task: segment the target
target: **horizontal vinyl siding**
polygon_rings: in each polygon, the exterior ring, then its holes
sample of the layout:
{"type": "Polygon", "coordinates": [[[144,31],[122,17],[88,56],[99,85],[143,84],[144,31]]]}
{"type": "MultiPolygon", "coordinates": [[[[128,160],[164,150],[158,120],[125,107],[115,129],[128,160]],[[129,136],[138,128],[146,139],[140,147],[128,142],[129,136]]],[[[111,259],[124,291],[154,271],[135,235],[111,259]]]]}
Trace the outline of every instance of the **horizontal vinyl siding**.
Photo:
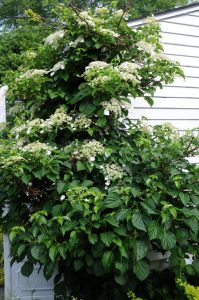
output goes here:
{"type": "Polygon", "coordinates": [[[199,24],[198,26],[194,25],[189,25],[172,23],[172,19],[168,20],[165,20],[160,23],[162,32],[167,32],[176,34],[192,36],[196,37],[199,36],[199,24]]]}
{"type": "Polygon", "coordinates": [[[157,90],[154,99],[154,104],[152,108],[147,104],[145,100],[140,98],[132,99],[132,108],[130,112],[131,119],[138,119],[142,117],[146,117],[151,125],[155,125],[162,124],[167,122],[171,123],[182,131],[199,127],[199,10],[194,12],[194,15],[187,14],[162,20],[160,23],[162,30],[162,38],[165,54],[171,59],[175,61],[179,61],[186,76],[185,80],[177,77],[174,83],[157,90]]]}
{"type": "MultiPolygon", "coordinates": [[[[173,44],[184,45],[193,47],[194,46],[199,47],[199,38],[197,35],[196,37],[192,36],[191,36],[184,34],[179,35],[178,33],[162,32],[162,42],[164,43],[168,43],[173,44]]],[[[199,32],[199,27],[198,30],[199,32]]]]}
{"type": "Polygon", "coordinates": [[[189,13],[189,15],[194,16],[198,16],[199,18],[199,11],[195,11],[197,12],[193,12],[189,13]]]}
{"type": "Polygon", "coordinates": [[[7,121],[6,120],[6,116],[5,111],[6,110],[5,103],[5,96],[6,88],[2,87],[1,89],[0,87],[0,123],[3,122],[7,121]]]}
{"type": "Polygon", "coordinates": [[[198,17],[194,15],[195,16],[188,14],[179,16],[176,17],[168,18],[169,21],[175,24],[179,24],[191,26],[199,26],[198,19],[198,17]]]}

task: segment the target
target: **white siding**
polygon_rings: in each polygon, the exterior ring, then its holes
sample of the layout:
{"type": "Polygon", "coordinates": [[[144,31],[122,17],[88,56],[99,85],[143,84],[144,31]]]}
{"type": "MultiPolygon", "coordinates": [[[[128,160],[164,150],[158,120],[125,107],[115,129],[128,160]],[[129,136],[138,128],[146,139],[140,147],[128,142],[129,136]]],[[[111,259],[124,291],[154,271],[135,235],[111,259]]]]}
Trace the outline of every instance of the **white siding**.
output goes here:
{"type": "Polygon", "coordinates": [[[5,99],[5,95],[7,88],[8,87],[1,87],[0,90],[0,123],[3,122],[7,121],[6,120],[6,112],[5,99]]]}
{"type": "Polygon", "coordinates": [[[168,122],[172,123],[181,130],[191,129],[199,127],[199,4],[198,9],[194,8],[192,12],[190,11],[185,14],[163,18],[160,22],[162,30],[162,41],[166,55],[172,60],[179,61],[184,71],[186,78],[184,79],[177,78],[174,83],[157,90],[154,99],[154,104],[152,108],[142,99],[132,99],[133,106],[130,114],[133,119],[137,119],[143,116],[147,117],[150,124],[154,125],[168,122]]]}

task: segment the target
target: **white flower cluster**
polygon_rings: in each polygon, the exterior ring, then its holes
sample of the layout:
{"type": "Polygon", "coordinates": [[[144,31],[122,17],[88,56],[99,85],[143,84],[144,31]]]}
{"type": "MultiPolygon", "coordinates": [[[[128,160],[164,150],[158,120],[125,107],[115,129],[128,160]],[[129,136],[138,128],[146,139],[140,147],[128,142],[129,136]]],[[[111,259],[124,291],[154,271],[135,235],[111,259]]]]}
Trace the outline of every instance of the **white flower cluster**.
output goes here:
{"type": "MultiPolygon", "coordinates": [[[[100,34],[104,36],[114,37],[115,38],[119,37],[119,34],[116,32],[112,30],[105,28],[102,27],[104,21],[101,19],[96,17],[92,17],[87,11],[83,11],[79,13],[77,19],[78,25],[83,26],[87,26],[91,27],[95,30],[100,34]]],[[[105,14],[109,13],[109,10],[107,8],[103,7],[104,8],[96,8],[95,13],[97,15],[105,14]]]]}
{"type": "Polygon", "coordinates": [[[140,65],[135,63],[127,62],[123,62],[125,63],[120,64],[118,68],[119,68],[120,71],[133,74],[137,75],[138,71],[139,68],[140,70],[140,65]]]}
{"type": "Polygon", "coordinates": [[[110,30],[106,28],[99,28],[99,30],[98,30],[100,34],[104,35],[107,36],[105,35],[111,36],[117,38],[120,36],[119,34],[112,30],[110,30]]]}
{"type": "Polygon", "coordinates": [[[18,78],[15,80],[18,81],[25,78],[26,79],[31,78],[35,76],[43,76],[50,73],[52,77],[54,74],[54,73],[61,69],[65,69],[65,61],[63,60],[64,61],[60,61],[55,64],[50,70],[40,69],[33,69],[29,70],[22,75],[18,78]]]}
{"type": "Polygon", "coordinates": [[[80,114],[74,121],[73,126],[71,125],[72,126],[74,130],[78,128],[79,129],[85,129],[89,128],[92,122],[92,120],[88,118],[83,114],[80,114]]]}
{"type": "Polygon", "coordinates": [[[140,82],[136,77],[135,75],[129,73],[121,72],[120,71],[120,75],[124,81],[128,82],[132,82],[134,85],[141,83],[140,82]]]}
{"type": "Polygon", "coordinates": [[[134,85],[139,84],[140,82],[139,77],[138,70],[140,67],[138,64],[129,62],[125,62],[121,64],[117,67],[114,67],[110,64],[105,63],[107,62],[102,61],[93,61],[86,67],[86,71],[84,73],[85,77],[87,81],[90,81],[89,85],[93,86],[93,87],[97,86],[102,85],[111,80],[112,80],[112,76],[120,77],[120,78],[126,82],[130,82],[134,85]],[[101,70],[106,68],[107,74],[108,75],[104,75],[104,71],[101,76],[101,70]]]}
{"type": "Polygon", "coordinates": [[[29,59],[34,59],[37,55],[37,53],[33,51],[26,51],[25,53],[25,57],[29,59]]]}
{"type": "Polygon", "coordinates": [[[170,60],[165,54],[161,53],[154,53],[153,58],[154,61],[159,61],[163,60],[170,61],[170,60]]]}
{"type": "Polygon", "coordinates": [[[113,113],[114,116],[117,117],[122,114],[122,108],[124,109],[128,109],[129,105],[126,101],[119,100],[115,98],[111,98],[110,101],[105,101],[101,103],[104,109],[104,115],[110,115],[110,113],[113,113]]]}
{"type": "Polygon", "coordinates": [[[138,49],[143,51],[144,52],[149,54],[153,54],[154,52],[154,46],[151,44],[144,41],[139,41],[137,44],[138,49]]]}
{"type": "Polygon", "coordinates": [[[80,36],[78,36],[76,40],[72,42],[72,40],[69,44],[69,47],[74,47],[75,48],[79,45],[77,44],[84,43],[84,38],[81,34],[80,36]]]}
{"type": "Polygon", "coordinates": [[[94,18],[90,16],[88,12],[87,11],[83,11],[79,13],[77,21],[80,26],[85,26],[87,25],[91,27],[95,27],[96,25],[94,18]]]}
{"type": "Polygon", "coordinates": [[[65,34],[65,31],[63,30],[59,30],[61,31],[57,31],[51,34],[47,37],[44,40],[46,45],[56,46],[59,41],[59,40],[63,38],[65,34]]]}
{"type": "Polygon", "coordinates": [[[61,70],[65,69],[65,61],[63,60],[64,61],[60,61],[55,64],[49,71],[49,74],[50,72],[52,77],[55,73],[56,72],[61,69],[63,69],[61,70]]]}
{"type": "Polygon", "coordinates": [[[73,115],[73,116],[68,115],[63,108],[58,108],[49,118],[45,120],[37,118],[30,121],[28,121],[20,126],[17,126],[12,129],[11,133],[15,135],[17,139],[21,133],[24,134],[30,134],[34,131],[38,132],[38,131],[42,134],[45,132],[51,132],[54,128],[58,128],[63,129],[67,124],[71,129],[75,130],[79,129],[81,130],[89,128],[92,122],[92,120],[88,118],[83,114],[81,114],[78,116],[73,115]]]}
{"type": "Polygon", "coordinates": [[[140,123],[142,131],[146,133],[151,134],[152,132],[152,128],[146,121],[142,120],[141,119],[140,123]]]}
{"type": "Polygon", "coordinates": [[[128,19],[130,15],[126,12],[123,11],[125,10],[120,9],[118,11],[117,9],[114,13],[114,16],[122,18],[120,17],[122,17],[126,20],[128,20],[128,19]]]}
{"type": "Polygon", "coordinates": [[[158,24],[158,23],[154,17],[152,16],[150,16],[146,18],[147,19],[143,21],[147,23],[150,24],[158,24]]]}
{"type": "Polygon", "coordinates": [[[125,62],[121,64],[120,64],[118,68],[120,71],[120,75],[124,81],[131,82],[135,85],[140,83],[138,73],[139,68],[140,70],[140,66],[138,64],[129,62],[125,62]]]}
{"type": "Polygon", "coordinates": [[[45,152],[47,154],[45,155],[49,155],[53,152],[52,151],[56,149],[55,147],[52,147],[45,143],[42,143],[38,141],[36,142],[34,142],[26,145],[21,148],[20,150],[24,152],[37,153],[41,152],[45,152]]]}
{"type": "Polygon", "coordinates": [[[9,109],[8,114],[10,116],[14,116],[18,114],[19,113],[24,110],[24,107],[22,103],[20,102],[17,103],[9,109]]]}
{"type": "MultiPolygon", "coordinates": [[[[93,61],[84,69],[88,70],[95,69],[103,69],[109,66],[109,64],[103,61],[93,61]]],[[[87,71],[88,74],[88,72],[87,70],[85,73],[85,75],[87,71]]]]}
{"type": "Polygon", "coordinates": [[[17,77],[16,81],[26,78],[31,78],[35,76],[43,76],[49,73],[48,72],[48,71],[44,69],[33,69],[29,70],[22,75],[18,78],[17,77]]]}
{"type": "Polygon", "coordinates": [[[56,109],[55,113],[50,116],[51,117],[42,122],[41,127],[42,128],[46,128],[50,130],[51,130],[55,127],[61,127],[65,125],[67,123],[71,123],[72,121],[72,117],[66,114],[65,110],[63,108],[60,108],[56,109]]]}
{"type": "Polygon", "coordinates": [[[74,152],[74,154],[77,158],[81,159],[82,158],[87,159],[90,163],[94,162],[97,155],[100,155],[104,153],[105,149],[103,145],[99,142],[95,140],[94,140],[89,141],[89,142],[82,145],[79,150],[74,152]]]}
{"type": "Polygon", "coordinates": [[[102,167],[104,175],[105,175],[105,185],[108,186],[110,185],[111,181],[118,179],[122,179],[124,177],[125,173],[123,169],[120,165],[112,163],[113,164],[107,164],[102,167]]]}
{"type": "Polygon", "coordinates": [[[37,127],[41,126],[41,122],[42,120],[38,118],[32,120],[30,121],[25,122],[27,123],[20,125],[22,126],[18,126],[14,127],[11,131],[11,134],[17,135],[16,136],[17,139],[19,136],[19,134],[24,133],[30,134],[33,128],[39,128],[37,127]]]}
{"type": "Polygon", "coordinates": [[[97,7],[95,10],[95,14],[99,14],[99,15],[103,14],[107,14],[111,12],[110,11],[107,7],[97,7]]]}
{"type": "Polygon", "coordinates": [[[13,155],[13,156],[8,157],[10,158],[2,158],[1,156],[1,163],[0,161],[1,167],[6,169],[7,167],[12,166],[15,164],[22,162],[22,161],[26,161],[26,159],[22,157],[17,155],[13,155]]]}
{"type": "Polygon", "coordinates": [[[105,76],[99,76],[93,79],[89,84],[91,87],[99,86],[104,84],[105,83],[109,82],[111,78],[109,76],[103,75],[105,76]]]}

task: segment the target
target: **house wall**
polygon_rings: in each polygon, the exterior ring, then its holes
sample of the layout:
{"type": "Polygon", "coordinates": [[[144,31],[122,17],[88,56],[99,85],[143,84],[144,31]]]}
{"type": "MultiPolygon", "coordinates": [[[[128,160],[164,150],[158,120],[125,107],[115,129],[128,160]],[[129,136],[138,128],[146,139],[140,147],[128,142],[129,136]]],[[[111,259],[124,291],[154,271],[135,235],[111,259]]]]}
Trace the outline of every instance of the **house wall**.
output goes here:
{"type": "MultiPolygon", "coordinates": [[[[162,40],[165,52],[165,53],[170,59],[179,61],[184,71],[186,78],[184,79],[177,78],[173,84],[166,86],[162,89],[157,90],[154,99],[154,106],[151,108],[142,98],[132,99],[132,107],[130,115],[133,119],[137,119],[143,116],[147,117],[150,124],[155,125],[170,122],[181,131],[188,129],[192,129],[195,127],[199,127],[199,5],[198,9],[183,15],[169,17],[159,20],[162,30],[162,40]]],[[[133,21],[130,26],[134,26],[133,21]]],[[[140,24],[136,24],[137,27],[140,24]]]]}
{"type": "Polygon", "coordinates": [[[7,88],[5,87],[1,87],[0,90],[0,123],[5,122],[6,120],[6,114],[5,99],[5,95],[7,88]]]}

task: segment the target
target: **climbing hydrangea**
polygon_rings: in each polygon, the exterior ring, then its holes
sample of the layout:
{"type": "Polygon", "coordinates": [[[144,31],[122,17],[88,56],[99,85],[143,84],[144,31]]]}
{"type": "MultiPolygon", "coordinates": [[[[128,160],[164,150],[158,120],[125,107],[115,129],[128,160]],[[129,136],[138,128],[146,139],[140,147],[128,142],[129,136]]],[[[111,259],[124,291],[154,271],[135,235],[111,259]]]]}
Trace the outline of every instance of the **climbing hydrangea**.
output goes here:
{"type": "Polygon", "coordinates": [[[108,101],[101,102],[104,109],[104,115],[110,115],[110,113],[113,113],[114,116],[117,117],[121,115],[122,111],[122,109],[128,109],[129,105],[129,103],[120,99],[119,100],[115,98],[112,98],[108,101]]]}
{"type": "Polygon", "coordinates": [[[21,151],[25,152],[36,153],[43,151],[44,152],[48,155],[52,154],[51,153],[55,148],[45,143],[42,143],[38,141],[36,142],[34,142],[26,145],[21,148],[21,151]]]}
{"type": "Polygon", "coordinates": [[[56,45],[59,41],[59,40],[63,38],[65,34],[65,31],[64,30],[60,30],[58,31],[57,31],[51,34],[47,37],[45,39],[45,41],[44,39],[46,45],[55,46],[56,46],[56,45]]]}
{"type": "Polygon", "coordinates": [[[120,165],[111,163],[103,166],[103,170],[105,177],[105,185],[108,186],[110,185],[111,181],[117,180],[118,179],[122,179],[124,177],[125,173],[123,169],[120,165]]]}
{"type": "MultiPolygon", "coordinates": [[[[22,274],[29,275],[34,268],[33,263],[41,265],[45,276],[48,280],[56,269],[58,274],[55,278],[55,294],[61,293],[65,299],[73,296],[87,300],[114,299],[126,300],[127,290],[132,291],[131,298],[141,290],[148,300],[147,290],[153,274],[150,268],[148,256],[149,252],[157,249],[163,253],[170,251],[168,272],[187,275],[187,267],[176,262],[183,261],[188,250],[197,261],[199,254],[196,244],[198,237],[197,227],[198,217],[198,168],[188,162],[187,158],[198,154],[198,138],[195,134],[177,135],[175,129],[168,125],[149,127],[146,121],[132,121],[128,115],[130,102],[141,96],[152,106],[155,90],[164,84],[172,83],[175,77],[184,75],[177,63],[165,58],[159,41],[160,33],[158,24],[153,22],[149,25],[131,29],[124,20],[128,15],[122,10],[99,8],[94,11],[80,11],[76,7],[59,4],[54,11],[57,15],[54,21],[58,31],[48,36],[35,52],[34,59],[22,59],[23,65],[14,74],[7,74],[9,87],[8,106],[13,107],[14,114],[9,115],[7,128],[0,132],[0,211],[9,203],[10,210],[1,221],[9,231],[12,259],[23,263],[22,274]],[[21,109],[16,109],[15,104],[20,102],[21,109]]],[[[35,20],[40,17],[31,13],[35,20]]],[[[161,297],[155,293],[155,298],[161,297]]]]}
{"type": "Polygon", "coordinates": [[[90,161],[94,161],[97,155],[102,155],[105,151],[105,149],[103,145],[99,142],[95,140],[90,140],[92,141],[85,142],[80,148],[78,152],[78,157],[81,159],[88,159],[90,161]]]}

